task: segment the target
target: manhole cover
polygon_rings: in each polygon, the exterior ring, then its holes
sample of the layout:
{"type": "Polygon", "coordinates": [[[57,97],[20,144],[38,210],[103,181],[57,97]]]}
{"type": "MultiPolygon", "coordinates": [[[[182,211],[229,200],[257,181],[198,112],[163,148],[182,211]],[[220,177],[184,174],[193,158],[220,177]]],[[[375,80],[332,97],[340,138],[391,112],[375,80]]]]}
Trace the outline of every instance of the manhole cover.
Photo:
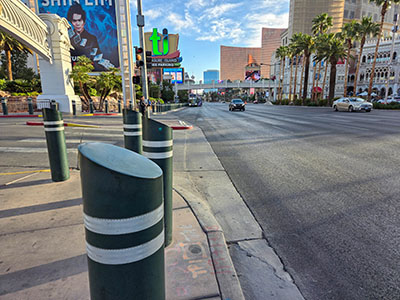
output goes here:
{"type": "Polygon", "coordinates": [[[202,252],[202,250],[200,246],[196,245],[190,245],[192,246],[188,246],[190,247],[188,248],[190,252],[194,254],[198,254],[202,252]]]}

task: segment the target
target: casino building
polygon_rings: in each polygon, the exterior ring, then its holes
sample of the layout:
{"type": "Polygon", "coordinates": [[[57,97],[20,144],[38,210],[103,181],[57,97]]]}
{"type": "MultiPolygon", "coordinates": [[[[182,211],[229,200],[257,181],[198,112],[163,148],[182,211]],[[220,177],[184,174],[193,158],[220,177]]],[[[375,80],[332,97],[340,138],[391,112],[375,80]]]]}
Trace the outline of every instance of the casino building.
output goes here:
{"type": "Polygon", "coordinates": [[[262,28],[261,41],[261,47],[252,48],[244,47],[240,47],[220,46],[220,80],[229,80],[233,81],[238,80],[245,80],[246,72],[251,66],[252,70],[259,68],[261,78],[270,78],[270,68],[271,58],[275,50],[280,46],[281,40],[281,34],[287,29],[266,28],[262,28]]]}

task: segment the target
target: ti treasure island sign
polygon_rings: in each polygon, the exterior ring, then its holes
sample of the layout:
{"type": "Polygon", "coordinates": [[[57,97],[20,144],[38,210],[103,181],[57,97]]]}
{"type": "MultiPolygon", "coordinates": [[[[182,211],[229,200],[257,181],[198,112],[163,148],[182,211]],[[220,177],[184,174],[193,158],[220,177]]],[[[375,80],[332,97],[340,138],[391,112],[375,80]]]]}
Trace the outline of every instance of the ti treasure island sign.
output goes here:
{"type": "Polygon", "coordinates": [[[67,19],[71,26],[69,30],[69,35],[73,48],[71,52],[72,65],[76,62],[79,56],[85,56],[92,60],[94,67],[94,72],[106,71],[113,67],[119,68],[119,59],[116,12],[115,5],[115,0],[37,0],[37,11],[40,13],[49,13],[56,14],[67,19]]]}
{"type": "Polygon", "coordinates": [[[172,83],[183,83],[183,79],[177,80],[178,76],[183,78],[183,69],[179,67],[181,67],[182,57],[180,57],[180,51],[178,50],[179,38],[179,34],[169,34],[167,29],[163,29],[162,33],[158,32],[157,28],[153,28],[153,32],[146,32],[145,35],[146,50],[151,51],[152,55],[151,64],[152,68],[149,72],[150,77],[152,81],[154,81],[153,76],[157,81],[161,79],[158,78],[159,74],[171,74],[171,72],[176,75],[176,79],[172,80],[172,83]]]}

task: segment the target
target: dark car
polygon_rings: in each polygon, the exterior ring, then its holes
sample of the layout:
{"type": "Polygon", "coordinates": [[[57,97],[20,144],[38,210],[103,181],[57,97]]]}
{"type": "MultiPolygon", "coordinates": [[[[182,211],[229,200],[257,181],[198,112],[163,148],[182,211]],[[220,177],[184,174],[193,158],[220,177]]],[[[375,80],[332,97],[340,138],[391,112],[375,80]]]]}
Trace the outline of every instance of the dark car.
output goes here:
{"type": "Polygon", "coordinates": [[[240,99],[234,99],[230,102],[229,107],[229,111],[232,111],[237,109],[240,110],[245,111],[245,103],[240,99]]]}

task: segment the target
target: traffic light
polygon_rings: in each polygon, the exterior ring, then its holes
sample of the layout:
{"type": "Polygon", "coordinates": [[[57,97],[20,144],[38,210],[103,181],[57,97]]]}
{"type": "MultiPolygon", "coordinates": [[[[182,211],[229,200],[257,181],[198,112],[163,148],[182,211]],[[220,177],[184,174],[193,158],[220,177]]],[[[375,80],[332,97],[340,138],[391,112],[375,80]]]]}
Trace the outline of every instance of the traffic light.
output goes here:
{"type": "Polygon", "coordinates": [[[146,64],[147,68],[152,68],[152,52],[150,51],[146,51],[146,64]]]}
{"type": "Polygon", "coordinates": [[[140,76],[136,76],[136,75],[132,77],[132,80],[133,84],[140,84],[141,80],[141,77],[140,76]]]}
{"type": "Polygon", "coordinates": [[[135,47],[136,62],[136,66],[139,67],[143,66],[144,65],[143,58],[143,48],[135,47]]]}

